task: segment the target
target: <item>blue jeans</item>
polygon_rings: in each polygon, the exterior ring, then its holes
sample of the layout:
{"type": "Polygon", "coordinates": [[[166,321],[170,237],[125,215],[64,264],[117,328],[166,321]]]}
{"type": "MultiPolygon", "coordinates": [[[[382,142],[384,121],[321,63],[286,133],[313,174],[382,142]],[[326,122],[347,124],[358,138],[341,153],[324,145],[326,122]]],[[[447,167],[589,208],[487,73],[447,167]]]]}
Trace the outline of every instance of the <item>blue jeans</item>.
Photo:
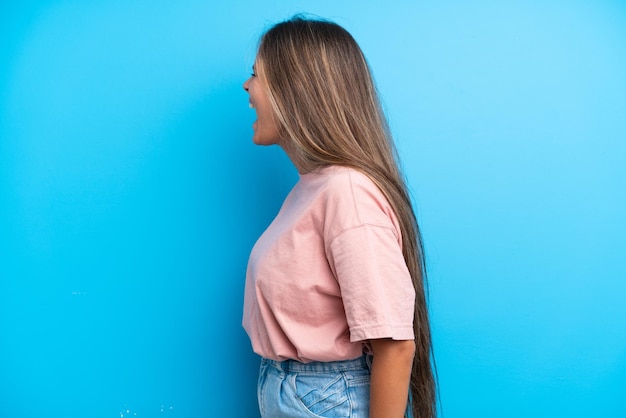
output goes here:
{"type": "Polygon", "coordinates": [[[370,368],[368,359],[365,355],[354,360],[331,362],[321,362],[303,363],[293,360],[280,362],[262,358],[257,390],[260,410],[262,418],[304,417],[315,418],[369,418],[370,368]]]}

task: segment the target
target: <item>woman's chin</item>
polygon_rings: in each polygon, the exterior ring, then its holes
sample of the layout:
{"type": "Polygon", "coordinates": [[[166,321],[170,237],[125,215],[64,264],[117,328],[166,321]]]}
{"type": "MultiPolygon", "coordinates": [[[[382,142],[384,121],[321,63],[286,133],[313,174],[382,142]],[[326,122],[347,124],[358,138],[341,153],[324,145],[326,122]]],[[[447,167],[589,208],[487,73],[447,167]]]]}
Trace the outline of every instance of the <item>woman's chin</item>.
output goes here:
{"type": "Polygon", "coordinates": [[[255,145],[264,146],[273,145],[273,143],[266,140],[261,139],[263,138],[258,138],[255,134],[252,139],[252,141],[255,145]]]}
{"type": "Polygon", "coordinates": [[[279,144],[277,138],[260,135],[256,132],[255,132],[252,138],[252,142],[257,145],[266,146],[279,144]]]}

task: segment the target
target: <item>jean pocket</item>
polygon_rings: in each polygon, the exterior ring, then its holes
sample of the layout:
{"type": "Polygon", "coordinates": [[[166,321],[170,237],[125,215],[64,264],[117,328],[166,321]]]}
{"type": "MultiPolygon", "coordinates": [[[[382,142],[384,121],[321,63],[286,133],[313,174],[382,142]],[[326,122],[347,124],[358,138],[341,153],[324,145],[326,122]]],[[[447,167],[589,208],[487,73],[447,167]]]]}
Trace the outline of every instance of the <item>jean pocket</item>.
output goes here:
{"type": "Polygon", "coordinates": [[[313,374],[297,373],[292,376],[292,382],[296,396],[303,406],[312,416],[326,418],[347,418],[351,416],[351,407],[348,395],[348,387],[343,374],[313,374]]]}

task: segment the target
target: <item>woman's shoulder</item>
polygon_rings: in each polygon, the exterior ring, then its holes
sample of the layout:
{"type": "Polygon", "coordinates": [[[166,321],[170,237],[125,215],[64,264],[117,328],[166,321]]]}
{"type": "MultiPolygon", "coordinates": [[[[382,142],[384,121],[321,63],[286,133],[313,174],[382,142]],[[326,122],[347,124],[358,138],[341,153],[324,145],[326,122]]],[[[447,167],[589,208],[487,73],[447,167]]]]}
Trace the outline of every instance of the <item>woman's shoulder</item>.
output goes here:
{"type": "Polygon", "coordinates": [[[398,224],[393,210],[382,192],[370,177],[357,169],[343,166],[327,166],[312,172],[311,179],[317,181],[319,196],[316,207],[316,211],[319,215],[330,242],[345,231],[364,226],[373,227],[380,227],[391,229],[395,235],[399,234],[398,224]]]}
{"type": "Polygon", "coordinates": [[[318,168],[306,175],[312,180],[323,186],[326,191],[331,193],[335,192],[343,194],[350,190],[368,190],[374,192],[380,192],[377,186],[366,174],[355,168],[346,166],[330,165],[318,168]]]}
{"type": "Polygon", "coordinates": [[[388,201],[379,188],[369,176],[355,168],[343,166],[326,166],[312,172],[312,179],[317,182],[317,189],[323,197],[325,207],[332,210],[354,212],[358,218],[365,219],[382,215],[388,217],[393,213],[388,201]]]}

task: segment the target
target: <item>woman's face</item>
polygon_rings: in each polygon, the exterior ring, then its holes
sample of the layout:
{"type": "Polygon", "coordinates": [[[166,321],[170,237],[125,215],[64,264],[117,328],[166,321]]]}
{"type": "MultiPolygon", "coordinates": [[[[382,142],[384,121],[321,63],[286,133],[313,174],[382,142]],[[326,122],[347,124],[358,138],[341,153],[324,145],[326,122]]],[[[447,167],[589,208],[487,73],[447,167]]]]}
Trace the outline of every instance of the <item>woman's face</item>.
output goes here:
{"type": "Polygon", "coordinates": [[[278,126],[276,120],[274,112],[269,102],[267,91],[268,87],[263,74],[258,74],[255,65],[251,77],[244,83],[243,87],[249,94],[250,107],[256,110],[257,119],[253,124],[253,142],[258,145],[270,145],[279,144],[278,126]]]}

